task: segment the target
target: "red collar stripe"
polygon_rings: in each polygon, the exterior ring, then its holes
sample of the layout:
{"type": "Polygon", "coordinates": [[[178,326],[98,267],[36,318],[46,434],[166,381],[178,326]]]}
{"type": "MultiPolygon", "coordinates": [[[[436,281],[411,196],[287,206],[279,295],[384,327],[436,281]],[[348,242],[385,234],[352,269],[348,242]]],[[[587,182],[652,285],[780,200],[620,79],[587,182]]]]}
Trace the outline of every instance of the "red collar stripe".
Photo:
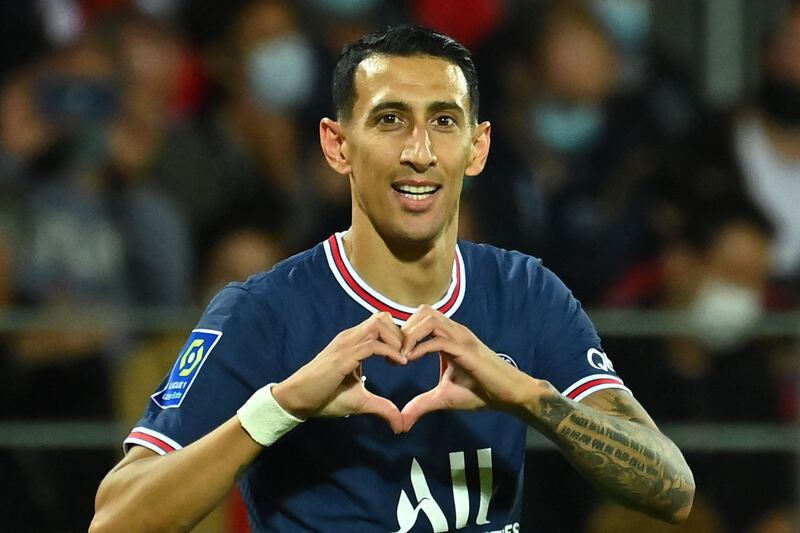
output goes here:
{"type": "MultiPolygon", "coordinates": [[[[413,314],[413,310],[393,303],[388,298],[382,297],[363,283],[352,270],[344,253],[338,234],[334,234],[325,243],[329,258],[329,264],[336,278],[346,291],[363,306],[373,311],[388,312],[395,321],[404,322],[413,314]]],[[[459,253],[455,253],[454,263],[454,278],[445,301],[433,306],[442,313],[454,312],[457,307],[463,299],[464,288],[462,271],[463,267],[462,260],[459,253]]]]}
{"type": "MultiPolygon", "coordinates": [[[[452,308],[455,304],[459,297],[461,289],[461,269],[459,264],[456,264],[455,270],[455,276],[456,278],[455,287],[449,300],[443,305],[437,309],[439,311],[444,314],[452,308]]],[[[458,263],[459,259],[458,254],[456,254],[456,263],[458,263]]]]}
{"type": "Polygon", "coordinates": [[[348,286],[369,304],[381,312],[389,312],[395,318],[402,320],[407,320],[411,316],[409,313],[395,309],[385,304],[374,297],[361,287],[352,276],[342,260],[341,253],[338,242],[333,234],[329,239],[330,246],[337,269],[344,279],[348,286]]]}

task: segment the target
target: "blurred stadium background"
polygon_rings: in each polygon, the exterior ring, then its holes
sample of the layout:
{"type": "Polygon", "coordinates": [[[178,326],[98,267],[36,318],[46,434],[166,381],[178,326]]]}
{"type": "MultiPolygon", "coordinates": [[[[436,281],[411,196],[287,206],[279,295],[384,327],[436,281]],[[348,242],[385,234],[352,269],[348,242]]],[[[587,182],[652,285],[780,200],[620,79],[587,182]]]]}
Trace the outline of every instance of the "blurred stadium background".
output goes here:
{"type": "MultiPolygon", "coordinates": [[[[527,527],[543,532],[721,531],[771,533],[800,531],[800,433],[797,426],[800,370],[800,2],[775,0],[15,0],[0,4],[0,488],[0,531],[85,531],[98,482],[121,455],[120,442],[172,361],[205,301],[228,281],[242,279],[348,226],[349,185],[326,168],[318,147],[317,120],[331,113],[329,78],[340,47],[374,27],[404,22],[421,23],[453,35],[474,51],[481,80],[481,115],[495,126],[488,169],[464,185],[462,236],[532,253],[560,275],[589,309],[617,370],[669,436],[681,445],[697,477],[698,497],[691,521],[670,529],[606,503],[539,435],[530,434],[525,516],[527,527]]],[[[197,531],[247,531],[240,504],[233,494],[197,531]]]]}

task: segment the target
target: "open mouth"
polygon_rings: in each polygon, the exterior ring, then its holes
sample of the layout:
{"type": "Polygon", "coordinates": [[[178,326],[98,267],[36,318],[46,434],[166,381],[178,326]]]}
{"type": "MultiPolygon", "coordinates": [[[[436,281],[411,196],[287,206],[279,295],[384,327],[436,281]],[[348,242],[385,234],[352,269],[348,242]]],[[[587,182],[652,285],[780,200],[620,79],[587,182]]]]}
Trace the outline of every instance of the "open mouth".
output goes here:
{"type": "Polygon", "coordinates": [[[435,194],[441,187],[440,185],[413,185],[401,184],[403,185],[395,184],[397,185],[392,185],[393,189],[399,193],[404,197],[414,200],[423,200],[435,194]]]}

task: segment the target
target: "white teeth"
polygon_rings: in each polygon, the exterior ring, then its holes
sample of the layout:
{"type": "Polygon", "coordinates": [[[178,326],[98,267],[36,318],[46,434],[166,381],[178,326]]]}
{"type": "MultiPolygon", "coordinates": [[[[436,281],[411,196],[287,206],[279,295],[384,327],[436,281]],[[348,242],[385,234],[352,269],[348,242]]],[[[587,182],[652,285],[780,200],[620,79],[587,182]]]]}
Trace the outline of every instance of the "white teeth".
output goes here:
{"type": "Polygon", "coordinates": [[[438,187],[430,185],[423,186],[405,185],[397,186],[397,190],[402,193],[414,194],[418,195],[425,194],[429,194],[435,192],[438,187]]]}
{"type": "Polygon", "coordinates": [[[401,196],[411,199],[416,200],[422,200],[427,198],[431,196],[431,194],[417,194],[401,193],[401,196]]]}

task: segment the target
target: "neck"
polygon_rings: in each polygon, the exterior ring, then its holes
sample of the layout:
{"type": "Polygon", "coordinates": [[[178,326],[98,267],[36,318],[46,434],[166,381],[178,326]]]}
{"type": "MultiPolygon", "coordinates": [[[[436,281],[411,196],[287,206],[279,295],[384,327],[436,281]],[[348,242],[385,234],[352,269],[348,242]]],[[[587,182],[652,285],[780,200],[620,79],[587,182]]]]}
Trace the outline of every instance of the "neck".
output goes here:
{"type": "Polygon", "coordinates": [[[353,225],[344,237],[344,246],[348,259],[363,280],[371,287],[397,303],[410,307],[417,307],[424,304],[432,305],[439,301],[446,293],[451,282],[457,235],[457,225],[454,219],[440,236],[431,241],[417,242],[387,239],[381,236],[371,224],[358,224],[359,220],[354,217],[353,225]]]}

